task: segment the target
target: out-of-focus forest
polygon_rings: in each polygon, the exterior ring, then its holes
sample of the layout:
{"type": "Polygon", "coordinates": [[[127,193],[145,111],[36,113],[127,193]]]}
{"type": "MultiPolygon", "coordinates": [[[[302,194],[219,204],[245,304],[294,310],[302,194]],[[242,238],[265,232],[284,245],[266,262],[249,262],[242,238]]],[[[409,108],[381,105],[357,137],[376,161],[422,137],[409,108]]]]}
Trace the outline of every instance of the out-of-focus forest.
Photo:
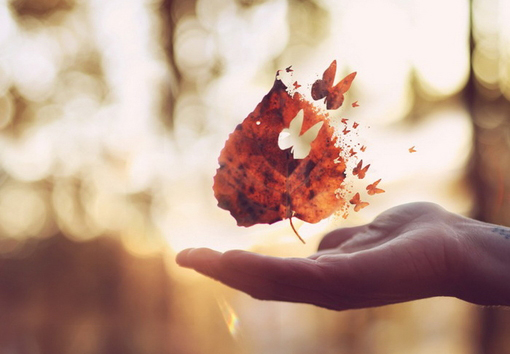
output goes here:
{"type": "Polygon", "coordinates": [[[494,223],[510,225],[510,2],[493,0],[96,0],[0,0],[0,353],[226,353],[322,353],[450,353],[510,353],[510,314],[503,309],[479,307],[449,298],[435,298],[379,308],[334,312],[306,305],[259,301],[174,265],[174,254],[187,247],[205,246],[220,250],[239,248],[280,256],[306,256],[313,253],[322,235],[333,228],[367,223],[383,210],[405,202],[424,200],[435,202],[452,211],[494,223]],[[311,84],[335,58],[339,64],[337,77],[355,70],[358,74],[347,97],[361,106],[343,107],[339,114],[360,123],[359,143],[368,146],[364,158],[386,192],[370,200],[371,205],[346,219],[332,218],[314,225],[298,224],[307,245],[301,245],[286,222],[240,229],[228,212],[217,207],[211,187],[219,153],[230,132],[247,116],[271,87],[276,71],[291,66],[302,85],[311,84]]]}

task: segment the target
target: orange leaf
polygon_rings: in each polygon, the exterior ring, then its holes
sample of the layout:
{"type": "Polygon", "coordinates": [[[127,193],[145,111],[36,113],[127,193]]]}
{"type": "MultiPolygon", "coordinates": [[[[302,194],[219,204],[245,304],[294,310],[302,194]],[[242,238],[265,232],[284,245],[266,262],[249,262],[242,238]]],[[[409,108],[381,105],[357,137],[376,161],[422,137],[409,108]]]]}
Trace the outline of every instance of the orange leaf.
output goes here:
{"type": "Polygon", "coordinates": [[[277,77],[272,88],[257,106],[230,135],[219,157],[219,167],[215,176],[213,188],[219,207],[228,210],[240,226],[249,226],[260,223],[271,224],[280,220],[295,217],[307,222],[315,223],[332,214],[346,204],[346,200],[338,196],[338,189],[343,187],[345,177],[346,163],[334,129],[330,124],[326,113],[319,110],[298,93],[289,94],[285,85],[277,77]],[[295,156],[296,142],[285,140],[287,133],[294,136],[298,141],[306,135],[309,139],[309,149],[301,149],[303,155],[295,156]],[[295,133],[290,124],[300,132],[295,133]],[[296,117],[299,122],[293,123],[296,117]]]}

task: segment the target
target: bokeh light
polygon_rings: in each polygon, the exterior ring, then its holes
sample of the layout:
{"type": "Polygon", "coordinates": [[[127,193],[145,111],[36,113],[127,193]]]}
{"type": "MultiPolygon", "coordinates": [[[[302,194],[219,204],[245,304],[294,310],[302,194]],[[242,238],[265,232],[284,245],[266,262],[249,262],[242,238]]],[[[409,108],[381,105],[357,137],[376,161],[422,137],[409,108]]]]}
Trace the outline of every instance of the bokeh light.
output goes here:
{"type": "MultiPolygon", "coordinates": [[[[453,211],[503,224],[510,219],[510,125],[508,119],[510,91],[510,2],[491,0],[262,0],[258,1],[236,0],[0,0],[0,263],[0,284],[0,303],[9,311],[0,338],[0,351],[25,352],[29,346],[33,352],[60,352],[45,337],[45,324],[52,323],[66,338],[71,352],[124,352],[195,353],[207,351],[226,353],[324,353],[475,352],[478,331],[474,309],[453,299],[439,299],[339,314],[300,305],[259,302],[174,266],[174,253],[188,247],[206,246],[222,251],[239,248],[280,256],[307,256],[314,251],[322,235],[333,228],[367,223],[386,208],[416,200],[434,201],[453,211]],[[219,154],[230,133],[254,108],[271,87],[277,70],[292,66],[296,78],[307,90],[334,58],[338,63],[337,80],[355,70],[358,74],[345,102],[359,101],[359,108],[346,103],[332,118],[345,117],[360,124],[356,142],[367,147],[364,157],[386,192],[373,198],[370,206],[344,220],[338,216],[313,225],[295,221],[308,244],[300,245],[287,222],[240,228],[226,210],[219,209],[211,188],[219,154]]],[[[353,180],[352,189],[364,188],[353,180]]]]}

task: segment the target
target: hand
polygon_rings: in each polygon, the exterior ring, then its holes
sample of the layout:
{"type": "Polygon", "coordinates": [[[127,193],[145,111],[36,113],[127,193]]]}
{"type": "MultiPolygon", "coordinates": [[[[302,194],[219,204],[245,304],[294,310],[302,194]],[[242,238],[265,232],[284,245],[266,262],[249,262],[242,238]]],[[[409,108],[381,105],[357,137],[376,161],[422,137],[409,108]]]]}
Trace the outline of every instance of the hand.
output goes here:
{"type": "Polygon", "coordinates": [[[245,292],[257,299],[307,303],[330,309],[341,310],[377,306],[435,296],[463,296],[458,292],[463,289],[462,280],[467,248],[463,243],[462,227],[468,219],[448,212],[435,204],[427,203],[412,203],[393,208],[383,213],[368,225],[338,229],[326,235],[319,246],[318,252],[307,258],[276,258],[237,250],[221,253],[205,248],[183,250],[177,257],[177,263],[182,266],[192,268],[229,286],[245,292]]]}

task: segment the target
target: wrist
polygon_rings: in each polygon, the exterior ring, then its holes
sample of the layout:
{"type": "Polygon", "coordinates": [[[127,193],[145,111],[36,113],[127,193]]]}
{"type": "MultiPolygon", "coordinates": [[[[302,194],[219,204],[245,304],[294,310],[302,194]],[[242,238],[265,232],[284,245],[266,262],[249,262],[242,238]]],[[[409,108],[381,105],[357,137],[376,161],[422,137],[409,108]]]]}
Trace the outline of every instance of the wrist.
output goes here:
{"type": "Polygon", "coordinates": [[[463,266],[461,270],[461,279],[460,292],[457,297],[467,301],[483,305],[501,305],[510,306],[510,228],[503,227],[466,218],[461,228],[461,235],[463,247],[463,266]]]}

